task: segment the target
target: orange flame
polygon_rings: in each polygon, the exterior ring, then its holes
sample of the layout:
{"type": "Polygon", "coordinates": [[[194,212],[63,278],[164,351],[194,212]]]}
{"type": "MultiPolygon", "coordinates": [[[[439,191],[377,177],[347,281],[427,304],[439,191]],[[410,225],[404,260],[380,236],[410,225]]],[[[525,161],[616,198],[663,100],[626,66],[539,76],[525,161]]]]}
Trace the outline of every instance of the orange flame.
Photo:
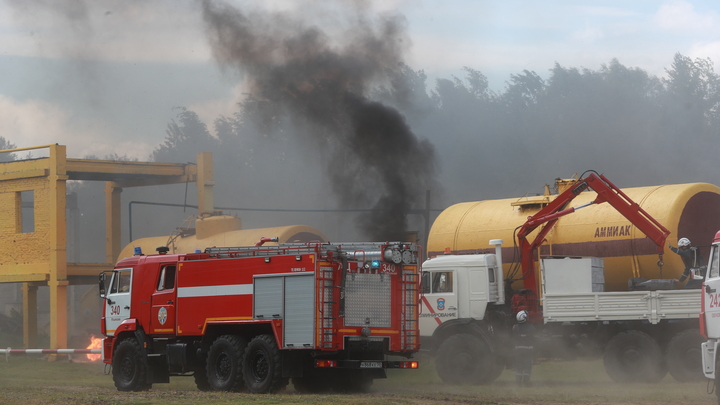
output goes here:
{"type": "MultiPolygon", "coordinates": [[[[95,336],[91,336],[91,342],[87,349],[101,349],[102,347],[102,338],[96,338],[95,336]]],[[[90,354],[86,354],[88,360],[91,361],[99,361],[101,358],[101,354],[92,354],[88,353],[90,354]]]]}

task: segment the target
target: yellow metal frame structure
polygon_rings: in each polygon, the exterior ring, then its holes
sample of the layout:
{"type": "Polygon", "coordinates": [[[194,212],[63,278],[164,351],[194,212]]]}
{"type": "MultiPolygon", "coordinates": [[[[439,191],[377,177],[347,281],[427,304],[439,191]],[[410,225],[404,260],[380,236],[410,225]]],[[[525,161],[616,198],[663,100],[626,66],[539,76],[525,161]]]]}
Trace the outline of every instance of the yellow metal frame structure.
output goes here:
{"type": "Polygon", "coordinates": [[[213,174],[211,153],[198,153],[198,164],[186,164],[78,159],[67,158],[65,145],[53,144],[0,151],[12,153],[31,150],[49,149],[49,157],[0,162],[0,238],[0,283],[22,283],[23,299],[24,344],[27,349],[37,345],[37,290],[39,286],[48,286],[50,291],[50,349],[67,348],[68,334],[67,286],[73,284],[95,284],[100,272],[112,269],[121,249],[120,229],[121,213],[121,193],[123,188],[194,182],[198,187],[198,213],[213,212],[213,174]],[[66,184],[67,180],[105,181],[106,241],[106,263],[67,263],[66,184]],[[34,227],[31,232],[23,233],[21,192],[32,191],[34,198],[34,227]]]}

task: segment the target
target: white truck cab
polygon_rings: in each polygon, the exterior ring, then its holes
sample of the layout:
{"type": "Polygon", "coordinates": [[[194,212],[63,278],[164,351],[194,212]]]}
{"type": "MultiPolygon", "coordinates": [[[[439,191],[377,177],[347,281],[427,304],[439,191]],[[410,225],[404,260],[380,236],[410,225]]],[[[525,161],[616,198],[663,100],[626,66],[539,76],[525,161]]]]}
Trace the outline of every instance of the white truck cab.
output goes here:
{"type": "Polygon", "coordinates": [[[504,305],[504,297],[502,268],[498,265],[502,240],[492,240],[491,244],[496,245],[496,254],[449,255],[434,257],[424,262],[423,266],[421,311],[420,318],[420,328],[422,336],[431,336],[440,325],[449,321],[460,319],[469,319],[482,320],[485,316],[488,304],[504,305]]]}

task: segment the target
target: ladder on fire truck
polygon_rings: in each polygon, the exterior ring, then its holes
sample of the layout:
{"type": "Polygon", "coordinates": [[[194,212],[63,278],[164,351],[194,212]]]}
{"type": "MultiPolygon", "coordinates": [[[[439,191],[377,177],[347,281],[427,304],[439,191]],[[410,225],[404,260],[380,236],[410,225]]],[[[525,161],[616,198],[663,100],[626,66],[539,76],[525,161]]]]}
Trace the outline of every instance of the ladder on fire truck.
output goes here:
{"type": "Polygon", "coordinates": [[[411,350],[419,350],[419,344],[419,297],[418,295],[420,283],[420,272],[416,270],[403,270],[402,275],[403,291],[404,289],[401,318],[401,341],[404,348],[411,350]]]}
{"type": "Polygon", "coordinates": [[[335,269],[331,266],[321,266],[319,270],[320,274],[316,275],[317,289],[318,293],[317,300],[317,306],[320,315],[319,336],[318,343],[321,348],[329,349],[333,349],[337,348],[335,313],[339,298],[339,286],[335,285],[335,281],[338,277],[338,273],[344,269],[335,269]]]}

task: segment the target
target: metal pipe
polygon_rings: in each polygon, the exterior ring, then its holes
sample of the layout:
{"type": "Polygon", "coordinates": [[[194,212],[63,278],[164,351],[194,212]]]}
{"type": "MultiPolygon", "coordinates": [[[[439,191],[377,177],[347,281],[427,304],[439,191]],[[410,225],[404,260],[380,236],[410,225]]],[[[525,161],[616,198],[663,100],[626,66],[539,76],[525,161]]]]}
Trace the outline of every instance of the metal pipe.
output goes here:
{"type": "Polygon", "coordinates": [[[102,354],[102,349],[14,349],[9,348],[5,349],[0,349],[0,354],[4,354],[7,362],[10,355],[27,354],[102,354]]]}
{"type": "Polygon", "coordinates": [[[11,153],[20,151],[33,150],[38,149],[47,148],[58,145],[57,143],[53,144],[49,144],[37,146],[27,147],[18,148],[1,150],[0,149],[0,153],[11,153]]]}
{"type": "Polygon", "coordinates": [[[9,348],[7,349],[0,349],[0,354],[64,354],[101,354],[103,349],[13,349],[9,348]]]}
{"type": "Polygon", "coordinates": [[[497,305],[503,305],[505,302],[505,288],[503,272],[502,253],[502,249],[503,239],[493,239],[489,241],[489,244],[495,246],[496,264],[495,275],[495,279],[498,284],[498,300],[497,305]]]}

